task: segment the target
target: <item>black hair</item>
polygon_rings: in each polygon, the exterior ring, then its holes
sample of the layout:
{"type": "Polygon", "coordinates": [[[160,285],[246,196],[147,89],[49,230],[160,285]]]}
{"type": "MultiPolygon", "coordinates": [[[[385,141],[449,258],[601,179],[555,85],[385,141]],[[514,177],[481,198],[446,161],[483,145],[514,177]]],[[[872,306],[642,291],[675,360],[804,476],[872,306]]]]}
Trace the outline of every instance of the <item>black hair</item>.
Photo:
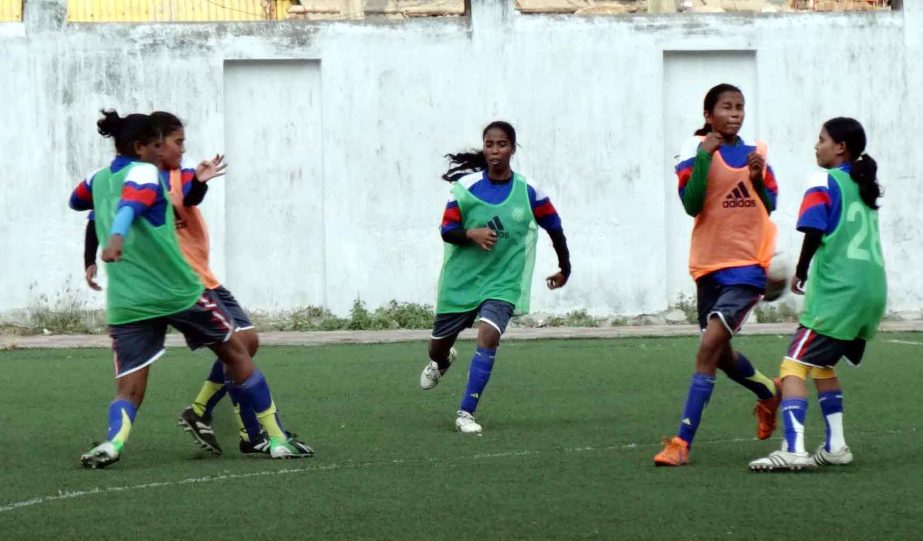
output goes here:
{"type": "MultiPolygon", "coordinates": [[[[733,85],[725,83],[722,83],[711,88],[707,93],[704,99],[703,110],[712,113],[721,95],[726,92],[736,92],[743,95],[742,91],[737,87],[733,85]]],[[[706,122],[703,127],[697,130],[694,135],[699,136],[707,135],[709,133],[713,131],[711,125],[706,122]]]]}
{"type": "Polygon", "coordinates": [[[103,117],[96,122],[99,134],[105,137],[110,137],[114,139],[116,149],[119,154],[131,157],[138,158],[133,147],[136,142],[146,145],[162,137],[161,132],[153,122],[149,115],[139,114],[131,114],[121,118],[115,110],[101,110],[103,117]]]}
{"type": "Polygon", "coordinates": [[[850,175],[854,182],[858,183],[861,198],[866,205],[874,210],[879,208],[877,201],[882,195],[882,190],[877,181],[877,162],[865,152],[867,141],[865,132],[861,124],[853,118],[837,117],[824,122],[823,128],[835,143],[845,143],[851,167],[850,175]]]}
{"type": "MultiPolygon", "coordinates": [[[[468,174],[481,171],[487,169],[487,164],[485,156],[482,150],[472,150],[470,151],[444,155],[449,159],[450,166],[446,173],[442,174],[442,179],[451,182],[455,181],[468,174]]],[[[500,129],[508,137],[513,148],[516,146],[516,133],[514,128],[510,123],[503,121],[493,121],[485,127],[482,133],[482,138],[486,136],[487,132],[492,129],[500,129]]]]}
{"type": "Polygon", "coordinates": [[[171,113],[163,111],[156,111],[150,114],[153,123],[160,130],[164,137],[171,135],[174,132],[184,127],[182,121],[177,117],[171,113]]]}

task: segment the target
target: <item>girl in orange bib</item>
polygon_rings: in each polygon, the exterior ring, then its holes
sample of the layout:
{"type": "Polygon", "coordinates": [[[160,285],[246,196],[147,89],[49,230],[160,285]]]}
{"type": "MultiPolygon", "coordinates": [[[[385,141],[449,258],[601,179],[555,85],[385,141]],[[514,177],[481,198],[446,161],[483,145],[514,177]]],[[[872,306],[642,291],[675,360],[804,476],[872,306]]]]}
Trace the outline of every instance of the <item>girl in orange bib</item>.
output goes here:
{"type": "Polygon", "coordinates": [[[753,392],[759,400],[755,413],[758,420],[757,436],[761,439],[769,438],[775,427],[775,413],[780,394],[776,383],[759,372],[744,355],[732,349],[730,341],[764,293],[768,268],[774,251],[776,228],[769,216],[774,209],[778,190],[772,170],[766,163],[766,145],[760,141],[748,146],[738,135],[745,116],[743,93],[736,87],[723,83],[710,89],[704,100],[705,125],[683,149],[677,170],[680,198],[686,212],[695,219],[690,249],[689,270],[696,283],[698,316],[702,336],[684,410],[677,435],[666,441],[664,449],[653,458],[656,465],[679,466],[688,463],[688,453],[703,413],[714,388],[716,371],[720,368],[729,378],[753,392]]]}

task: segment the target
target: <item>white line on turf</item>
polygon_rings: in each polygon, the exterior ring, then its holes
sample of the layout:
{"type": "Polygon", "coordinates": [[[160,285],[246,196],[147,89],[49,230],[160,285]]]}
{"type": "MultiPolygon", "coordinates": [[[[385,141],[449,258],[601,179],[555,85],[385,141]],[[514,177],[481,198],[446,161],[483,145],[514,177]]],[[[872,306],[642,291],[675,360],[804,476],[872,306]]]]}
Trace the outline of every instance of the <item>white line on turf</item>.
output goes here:
{"type": "MultiPolygon", "coordinates": [[[[563,451],[567,453],[576,452],[612,451],[640,448],[655,445],[650,443],[626,443],[604,447],[571,447],[542,450],[519,450],[490,453],[478,453],[473,455],[457,457],[427,457],[415,459],[397,459],[312,466],[236,474],[230,473],[171,481],[161,481],[134,485],[103,487],[96,487],[84,490],[60,491],[56,494],[23,500],[0,505],[0,513],[8,512],[62,500],[73,499],[96,495],[202,483],[304,473],[319,472],[355,468],[368,468],[387,465],[426,462],[442,462],[540,455],[563,451]]],[[[758,441],[753,437],[713,440],[696,440],[696,446],[758,441]]],[[[915,426],[908,429],[858,433],[854,435],[904,434],[918,431],[915,426]]]]}
{"type": "Polygon", "coordinates": [[[892,339],[890,340],[885,340],[885,342],[899,344],[910,345],[923,346],[923,342],[912,341],[906,340],[892,339]]]}

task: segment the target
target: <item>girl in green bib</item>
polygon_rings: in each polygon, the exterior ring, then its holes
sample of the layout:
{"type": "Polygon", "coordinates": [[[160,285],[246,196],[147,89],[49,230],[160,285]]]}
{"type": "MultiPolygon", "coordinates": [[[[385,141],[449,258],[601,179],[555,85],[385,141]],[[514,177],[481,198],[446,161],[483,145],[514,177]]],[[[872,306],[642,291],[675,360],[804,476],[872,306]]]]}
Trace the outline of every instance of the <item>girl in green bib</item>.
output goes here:
{"type": "Polygon", "coordinates": [[[510,159],[515,152],[516,136],[514,128],[506,122],[494,121],[482,131],[483,146],[481,151],[449,154],[451,167],[441,178],[452,183],[451,195],[444,212],[441,233],[445,246],[444,261],[438,285],[436,318],[429,346],[429,361],[421,374],[420,385],[425,390],[434,388],[457,356],[453,345],[459,333],[478,321],[477,347],[469,368],[467,387],[456,417],[456,429],[465,434],[480,434],[481,428],[473,415],[490,377],[500,339],[512,315],[528,314],[538,226],[548,231],[558,258],[559,270],[545,280],[550,290],[565,286],[571,271],[567,245],[560,219],[549,198],[510,168],[510,159]]]}
{"type": "Polygon", "coordinates": [[[829,464],[848,465],[853,458],[844,438],[842,416],[842,391],[834,367],[843,356],[855,366],[861,362],[867,341],[874,337],[884,312],[886,300],[886,277],[879,236],[878,206],[881,190],[877,180],[877,163],[865,153],[866,137],[863,127],[855,119],[838,117],[824,123],[815,147],[817,164],[825,169],[814,178],[803,199],[797,226],[805,235],[800,258],[791,286],[792,292],[806,296],[799,327],[781,366],[782,396],[781,407],[785,431],[782,449],[750,463],[750,470],[795,470],[829,464]],[[827,430],[826,440],[812,456],[805,450],[804,427],[807,404],[806,380],[809,375],[813,378],[827,430]]]}

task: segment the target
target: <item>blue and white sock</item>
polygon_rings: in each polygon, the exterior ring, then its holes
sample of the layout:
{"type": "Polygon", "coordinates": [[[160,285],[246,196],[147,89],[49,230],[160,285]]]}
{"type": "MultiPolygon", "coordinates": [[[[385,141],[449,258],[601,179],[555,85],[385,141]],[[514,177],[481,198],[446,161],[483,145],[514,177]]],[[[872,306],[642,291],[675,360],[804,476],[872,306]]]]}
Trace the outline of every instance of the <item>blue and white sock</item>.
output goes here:
{"type": "Polygon", "coordinates": [[[496,353],[497,349],[482,348],[478,347],[472,359],[469,367],[468,380],[465,393],[460,405],[460,409],[469,413],[474,413],[478,405],[479,400],[489,380],[494,363],[496,353]]]}

